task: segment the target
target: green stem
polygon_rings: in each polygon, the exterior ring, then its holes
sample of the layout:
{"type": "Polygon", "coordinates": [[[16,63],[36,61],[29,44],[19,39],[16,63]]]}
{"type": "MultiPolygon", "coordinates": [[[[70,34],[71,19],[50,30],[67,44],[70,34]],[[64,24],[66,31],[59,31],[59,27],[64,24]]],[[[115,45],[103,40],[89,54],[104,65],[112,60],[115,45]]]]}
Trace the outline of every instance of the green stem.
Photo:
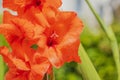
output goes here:
{"type": "Polygon", "coordinates": [[[0,57],[0,80],[4,80],[4,63],[1,55],[0,57]]]}
{"type": "Polygon", "coordinates": [[[81,72],[84,79],[85,80],[101,80],[94,67],[92,63],[87,54],[82,45],[81,45],[79,50],[79,54],[81,58],[82,62],[79,66],[78,64],[78,70],[81,72]]]}
{"type": "Polygon", "coordinates": [[[44,80],[49,80],[48,75],[47,73],[46,73],[43,79],[44,80]]]}
{"type": "Polygon", "coordinates": [[[50,80],[55,80],[54,70],[52,68],[52,72],[50,74],[50,80]]]}
{"type": "Polygon", "coordinates": [[[110,41],[113,54],[113,55],[115,62],[117,70],[118,76],[118,80],[120,80],[120,55],[117,41],[114,33],[111,27],[107,27],[100,17],[94,9],[90,3],[89,0],[85,0],[92,12],[98,21],[102,28],[106,34],[108,38],[110,41]]]}

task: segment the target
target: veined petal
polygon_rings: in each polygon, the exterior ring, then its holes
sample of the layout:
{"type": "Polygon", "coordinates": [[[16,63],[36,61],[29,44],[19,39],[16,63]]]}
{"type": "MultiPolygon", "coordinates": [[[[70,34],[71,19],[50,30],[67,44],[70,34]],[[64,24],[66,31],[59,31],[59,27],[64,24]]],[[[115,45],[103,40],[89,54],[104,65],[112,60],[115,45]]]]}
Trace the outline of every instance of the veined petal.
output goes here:
{"type": "Polygon", "coordinates": [[[31,67],[33,71],[37,74],[41,75],[43,77],[47,71],[49,67],[50,64],[48,62],[44,63],[44,61],[42,64],[38,64],[34,65],[31,67]]]}
{"type": "Polygon", "coordinates": [[[5,80],[28,80],[28,74],[21,72],[23,71],[19,72],[18,73],[19,70],[15,68],[10,68],[8,72],[7,72],[5,76],[5,80]]]}
{"type": "Polygon", "coordinates": [[[61,0],[46,0],[47,4],[56,8],[59,8],[62,4],[61,0]]]}
{"type": "Polygon", "coordinates": [[[49,25],[49,23],[48,23],[46,18],[42,12],[43,11],[38,10],[38,8],[32,7],[31,8],[24,13],[23,12],[20,16],[23,18],[26,18],[28,20],[33,22],[31,23],[36,23],[44,27],[48,27],[49,25]]]}
{"type": "Polygon", "coordinates": [[[34,25],[30,22],[26,21],[28,20],[22,19],[17,18],[13,20],[12,19],[13,25],[14,23],[17,28],[18,26],[18,28],[21,32],[22,34],[29,38],[32,37],[33,37],[34,34],[33,29],[34,25]]]}
{"type": "MultiPolygon", "coordinates": [[[[60,51],[61,51],[63,55],[62,56],[64,61],[67,62],[75,61],[76,62],[82,62],[80,60],[80,56],[78,56],[78,50],[80,43],[80,42],[81,41],[77,40],[73,42],[65,45],[61,47],[60,46],[60,51]]],[[[68,42],[70,40],[69,38],[68,42]]]]}
{"type": "Polygon", "coordinates": [[[44,49],[48,46],[46,45],[47,39],[45,35],[40,35],[39,39],[37,43],[37,45],[38,45],[40,49],[44,49]]]}
{"type": "Polygon", "coordinates": [[[59,11],[55,9],[50,7],[43,7],[42,12],[49,23],[50,24],[54,24],[55,20],[56,13],[59,11]]]}
{"type": "Polygon", "coordinates": [[[34,79],[38,80],[42,80],[42,78],[43,78],[45,74],[48,70],[50,66],[50,64],[47,58],[42,56],[40,53],[36,52],[33,56],[33,59],[30,60],[32,60],[31,67],[31,72],[29,76],[30,80],[36,80],[34,79]]]}
{"type": "Polygon", "coordinates": [[[25,37],[28,38],[32,39],[39,38],[40,34],[44,31],[44,28],[41,26],[37,24],[33,24],[33,23],[25,19],[15,18],[13,21],[12,19],[13,24],[15,24],[17,28],[18,26],[18,28],[25,37]]]}
{"type": "Polygon", "coordinates": [[[10,43],[17,37],[21,36],[20,32],[19,31],[14,25],[10,24],[1,24],[0,27],[0,34],[3,34],[9,43],[10,43]]]}
{"type": "Polygon", "coordinates": [[[80,34],[83,28],[83,25],[81,21],[80,22],[80,18],[79,20],[76,16],[71,22],[71,24],[69,26],[69,30],[63,38],[63,39],[60,44],[61,45],[68,45],[68,44],[76,41],[79,40],[80,34]]]}
{"type": "Polygon", "coordinates": [[[48,58],[52,65],[56,67],[57,68],[58,68],[63,64],[62,59],[62,53],[58,50],[55,48],[49,47],[44,54],[44,56],[46,56],[48,58]]]}
{"type": "Polygon", "coordinates": [[[23,61],[19,59],[15,58],[11,60],[13,61],[13,62],[18,69],[21,70],[29,71],[30,70],[27,66],[24,61],[23,61]]]}
{"type": "Polygon", "coordinates": [[[41,25],[45,27],[49,27],[50,26],[45,17],[42,13],[38,13],[40,14],[35,14],[36,19],[41,25]]]}
{"type": "Polygon", "coordinates": [[[21,41],[17,40],[16,40],[12,43],[11,44],[13,54],[12,52],[12,54],[16,57],[20,59],[25,60],[25,56],[26,52],[23,50],[21,41]]]}
{"type": "Polygon", "coordinates": [[[27,40],[23,39],[25,40],[21,40],[17,39],[19,40],[14,41],[11,45],[13,53],[13,55],[20,59],[21,59],[27,62],[27,61],[32,62],[29,60],[31,60],[35,52],[35,50],[30,47],[34,44],[35,44],[36,41],[32,40],[27,40]]]}
{"type": "Polygon", "coordinates": [[[64,36],[62,40],[58,46],[63,54],[64,61],[65,59],[67,62],[74,61],[79,62],[80,60],[78,54],[78,48],[80,43],[79,39],[81,31],[82,31],[83,25],[81,21],[80,22],[80,18],[79,20],[76,16],[74,16],[69,25],[69,29],[65,36],[64,36]]]}
{"type": "Polygon", "coordinates": [[[3,57],[4,61],[6,62],[9,67],[13,67],[14,69],[15,66],[11,59],[13,59],[13,58],[10,52],[9,53],[9,49],[6,47],[0,47],[0,53],[3,57]]]}
{"type": "Polygon", "coordinates": [[[7,11],[4,11],[3,16],[3,23],[6,23],[7,24],[12,22],[10,21],[18,16],[13,15],[7,11]]]}
{"type": "Polygon", "coordinates": [[[44,31],[46,29],[44,28],[40,25],[36,24],[33,30],[34,30],[34,34],[33,38],[36,39],[40,38],[40,37],[44,31]]]}
{"type": "Polygon", "coordinates": [[[3,6],[4,8],[8,8],[13,10],[17,10],[20,6],[14,3],[15,0],[14,1],[8,0],[3,0],[3,6]]]}
{"type": "Polygon", "coordinates": [[[42,80],[43,78],[43,76],[39,75],[34,72],[31,72],[28,77],[27,80],[42,80]]]}

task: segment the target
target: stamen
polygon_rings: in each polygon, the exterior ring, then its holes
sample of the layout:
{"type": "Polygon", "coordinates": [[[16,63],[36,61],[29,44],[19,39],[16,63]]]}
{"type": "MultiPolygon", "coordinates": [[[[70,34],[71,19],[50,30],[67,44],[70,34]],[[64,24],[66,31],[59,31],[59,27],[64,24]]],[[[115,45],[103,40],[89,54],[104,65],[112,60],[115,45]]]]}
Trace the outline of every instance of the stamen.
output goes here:
{"type": "Polygon", "coordinates": [[[48,38],[47,44],[48,46],[52,46],[58,43],[57,42],[56,40],[59,36],[53,31],[52,35],[48,38]]]}
{"type": "Polygon", "coordinates": [[[53,34],[49,37],[55,39],[59,37],[54,31],[53,34]]]}

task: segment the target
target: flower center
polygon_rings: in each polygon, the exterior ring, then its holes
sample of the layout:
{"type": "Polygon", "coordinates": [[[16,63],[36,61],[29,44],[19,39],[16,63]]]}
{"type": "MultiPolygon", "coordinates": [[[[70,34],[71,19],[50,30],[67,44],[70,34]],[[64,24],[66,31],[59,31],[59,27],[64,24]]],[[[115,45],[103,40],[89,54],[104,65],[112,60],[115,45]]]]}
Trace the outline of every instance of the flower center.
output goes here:
{"type": "Polygon", "coordinates": [[[57,44],[57,40],[55,40],[59,37],[53,30],[53,32],[49,38],[48,36],[47,45],[50,47],[54,45],[57,44]]]}
{"type": "Polygon", "coordinates": [[[42,3],[41,2],[40,0],[36,0],[35,3],[36,6],[38,6],[42,3]]]}
{"type": "Polygon", "coordinates": [[[32,7],[30,6],[34,6],[37,7],[41,5],[41,1],[39,0],[33,0],[32,2],[25,5],[25,7],[24,11],[28,10],[28,9],[32,7]]]}

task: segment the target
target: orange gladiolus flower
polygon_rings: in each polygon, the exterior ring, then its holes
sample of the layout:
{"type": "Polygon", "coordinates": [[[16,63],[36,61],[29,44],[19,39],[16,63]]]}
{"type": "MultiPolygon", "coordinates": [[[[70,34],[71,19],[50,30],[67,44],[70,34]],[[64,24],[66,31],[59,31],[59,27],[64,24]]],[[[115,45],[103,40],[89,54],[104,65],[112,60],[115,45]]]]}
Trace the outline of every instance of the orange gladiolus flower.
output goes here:
{"type": "Polygon", "coordinates": [[[81,32],[83,27],[83,25],[81,21],[76,15],[76,13],[72,12],[58,12],[58,14],[54,17],[56,18],[52,18],[48,21],[50,26],[46,28],[37,44],[38,44],[38,46],[42,49],[44,49],[44,56],[46,56],[49,60],[53,66],[58,67],[62,66],[64,62],[68,62],[73,61],[80,62],[80,59],[78,55],[78,48],[80,43],[79,38],[81,32]]]}
{"type": "Polygon", "coordinates": [[[42,56],[38,53],[32,53],[34,54],[31,59],[26,61],[20,58],[14,56],[15,53],[11,52],[10,54],[9,50],[5,47],[1,47],[3,48],[0,48],[0,53],[3,57],[6,63],[8,64],[9,70],[6,74],[5,79],[6,80],[42,80],[45,74],[45,72],[46,74],[50,66],[50,64],[47,58],[46,58],[42,56]]]}
{"type": "Polygon", "coordinates": [[[56,9],[61,6],[61,0],[12,0],[14,1],[8,0],[3,0],[3,6],[4,8],[8,8],[16,11],[23,10],[24,11],[28,9],[33,6],[38,8],[41,9],[42,9],[43,6],[56,8],[56,9]]]}
{"type": "Polygon", "coordinates": [[[70,61],[81,62],[80,58],[78,55],[78,49],[80,42],[79,38],[83,27],[82,21],[77,17],[76,13],[72,12],[63,12],[58,10],[58,9],[61,5],[61,0],[11,0],[3,0],[3,6],[4,8],[8,8],[18,13],[18,15],[12,15],[7,11],[4,12],[3,21],[4,24],[0,24],[0,34],[3,34],[7,40],[11,47],[12,51],[10,53],[7,47],[0,47],[0,55],[2,55],[9,68],[9,69],[5,77],[5,80],[42,80],[45,74],[50,72],[53,66],[57,68],[61,67],[65,62],[72,62],[70,61]]]}
{"type": "Polygon", "coordinates": [[[16,18],[12,18],[14,19],[11,19],[5,22],[8,22],[8,24],[1,24],[0,27],[0,34],[3,34],[12,48],[15,54],[14,56],[16,56],[23,59],[25,54],[29,56],[30,57],[31,57],[33,53],[31,53],[36,51],[30,47],[38,42],[37,41],[37,40],[42,32],[44,31],[44,28],[37,24],[32,24],[31,22],[24,19],[16,18]]]}
{"type": "MultiPolygon", "coordinates": [[[[25,22],[25,20],[16,19],[12,21],[12,24],[16,25],[22,32],[18,32],[20,33],[25,34],[21,36],[23,37],[24,36],[28,38],[29,39],[35,40],[35,35],[37,39],[34,44],[37,44],[39,47],[39,51],[42,51],[42,54],[49,59],[49,60],[53,66],[58,67],[62,66],[64,62],[68,62],[73,61],[80,62],[80,60],[78,54],[78,49],[80,41],[79,42],[79,37],[83,27],[83,25],[81,21],[76,15],[76,13],[72,12],[56,12],[58,13],[54,15],[53,14],[51,18],[49,14],[49,16],[45,16],[48,15],[44,13],[45,17],[46,17],[47,21],[44,22],[46,24],[37,25],[37,27],[31,23],[29,22],[25,22]],[[50,26],[47,27],[42,27],[47,24],[46,23],[50,26]]],[[[38,20],[36,21],[42,22],[40,19],[42,13],[36,13],[34,18],[38,20]]],[[[16,44],[16,45],[17,46],[19,43],[16,44]]],[[[26,16],[22,17],[25,18],[26,16]]],[[[17,48],[12,48],[15,49],[17,48]]],[[[16,31],[15,29],[14,31],[16,31]]],[[[23,45],[22,47],[24,47],[23,45]]],[[[35,25],[35,22],[34,23],[35,25]]]]}
{"type": "MultiPolygon", "coordinates": [[[[31,24],[32,25],[30,22],[23,26],[22,22],[23,23],[25,23],[24,20],[20,22],[21,21],[17,20],[11,21],[20,27],[21,25],[22,30],[28,30],[26,31],[25,31],[24,35],[30,36],[31,39],[34,40],[33,33],[33,32],[35,33],[34,36],[36,36],[38,40],[35,43],[33,43],[38,45],[40,50],[38,51],[43,51],[42,54],[49,59],[52,65],[56,67],[58,67],[63,66],[61,65],[65,63],[63,62],[68,62],[73,61],[80,62],[80,60],[78,54],[78,49],[80,41],[79,42],[79,37],[83,27],[83,25],[81,21],[76,15],[75,13],[71,12],[59,12],[55,15],[51,17],[53,18],[51,18],[47,16],[47,21],[49,21],[44,23],[46,23],[50,26],[46,27],[42,27],[40,26],[35,29],[35,25],[31,26],[27,26],[31,24]]],[[[39,13],[33,15],[38,15],[34,18],[37,18],[39,22],[40,17],[41,19],[41,14],[40,16],[39,13]]],[[[17,46],[19,43],[16,44],[16,45],[17,46]]],[[[44,26],[43,24],[42,26],[44,26]]]]}
{"type": "Polygon", "coordinates": [[[36,45],[37,42],[41,35],[45,29],[39,25],[38,24],[34,24],[28,20],[22,19],[8,15],[8,20],[3,22],[7,23],[5,24],[1,24],[0,27],[0,34],[3,34],[6,38],[12,48],[12,53],[9,53],[7,48],[3,48],[0,50],[0,54],[2,54],[2,55],[9,67],[9,70],[6,75],[6,80],[42,80],[44,74],[51,70],[51,66],[50,68],[51,63],[49,61],[46,57],[42,56],[42,53],[38,52],[37,51],[33,46],[36,45]]]}

